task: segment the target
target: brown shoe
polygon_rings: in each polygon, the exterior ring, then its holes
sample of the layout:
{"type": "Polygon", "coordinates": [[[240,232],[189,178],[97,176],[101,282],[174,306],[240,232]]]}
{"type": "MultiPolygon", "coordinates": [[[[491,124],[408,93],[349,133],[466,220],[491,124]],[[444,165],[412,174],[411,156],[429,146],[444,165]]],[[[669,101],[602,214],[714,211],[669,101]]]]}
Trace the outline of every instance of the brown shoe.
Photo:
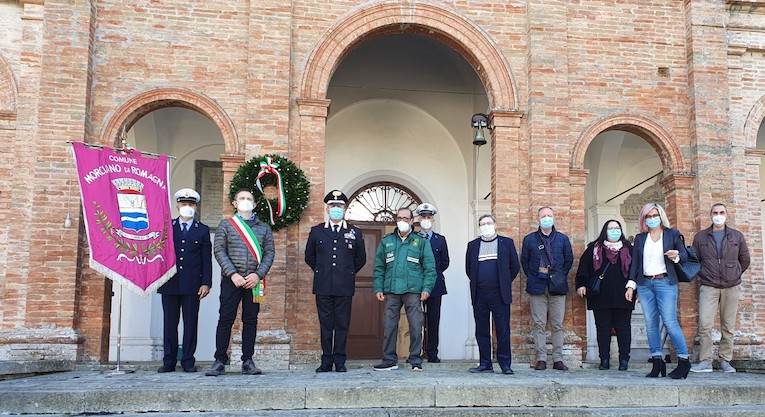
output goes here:
{"type": "Polygon", "coordinates": [[[540,361],[537,361],[535,366],[534,369],[537,370],[546,370],[546,361],[540,361]]]}
{"type": "Polygon", "coordinates": [[[553,363],[553,369],[562,371],[566,371],[569,369],[562,361],[558,361],[553,363]]]}

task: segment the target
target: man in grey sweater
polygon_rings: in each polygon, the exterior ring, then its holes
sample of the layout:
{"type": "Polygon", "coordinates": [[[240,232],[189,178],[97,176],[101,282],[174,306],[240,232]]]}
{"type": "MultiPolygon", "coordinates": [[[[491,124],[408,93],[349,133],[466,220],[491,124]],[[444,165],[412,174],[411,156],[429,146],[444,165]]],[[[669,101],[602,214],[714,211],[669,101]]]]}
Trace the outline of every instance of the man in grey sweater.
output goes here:
{"type": "Polygon", "coordinates": [[[274,260],[274,246],[271,228],[257,218],[254,209],[254,196],[249,190],[239,190],[231,204],[238,210],[232,218],[221,221],[216,232],[213,248],[214,255],[221,268],[221,286],[219,319],[216,332],[216,344],[215,361],[211,368],[205,372],[207,376],[217,376],[225,373],[225,365],[228,361],[228,350],[232,327],[240,302],[242,306],[242,374],[257,375],[263,373],[255,365],[253,359],[258,314],[260,309],[260,304],[254,302],[252,289],[265,278],[274,260]]]}

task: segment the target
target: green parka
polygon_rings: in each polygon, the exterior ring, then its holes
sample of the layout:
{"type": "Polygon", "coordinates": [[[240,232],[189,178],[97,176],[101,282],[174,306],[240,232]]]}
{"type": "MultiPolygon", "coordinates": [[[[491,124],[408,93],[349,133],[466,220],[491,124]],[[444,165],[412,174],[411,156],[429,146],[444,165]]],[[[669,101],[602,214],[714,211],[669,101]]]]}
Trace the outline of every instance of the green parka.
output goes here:
{"type": "Polygon", "coordinates": [[[394,294],[418,293],[425,292],[430,294],[435,284],[436,278],[435,260],[428,240],[412,232],[402,241],[397,230],[382,239],[377,249],[373,281],[375,293],[394,294]]]}

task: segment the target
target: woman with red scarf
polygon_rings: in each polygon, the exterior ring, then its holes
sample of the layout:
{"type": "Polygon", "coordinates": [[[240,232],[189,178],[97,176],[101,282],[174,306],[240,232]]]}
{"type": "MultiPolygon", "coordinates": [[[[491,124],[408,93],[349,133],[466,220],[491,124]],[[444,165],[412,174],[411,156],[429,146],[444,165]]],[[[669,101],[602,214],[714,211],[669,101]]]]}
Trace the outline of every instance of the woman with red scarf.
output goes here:
{"type": "Polygon", "coordinates": [[[633,293],[636,284],[628,280],[631,263],[632,246],[625,237],[620,223],[615,220],[608,220],[604,225],[598,238],[589,244],[580,260],[576,278],[577,293],[582,297],[586,297],[587,308],[594,313],[600,360],[599,369],[606,370],[610,368],[610,349],[612,329],[616,330],[619,353],[619,370],[627,371],[630,356],[631,334],[631,318],[634,308],[633,293]],[[599,279],[599,293],[593,292],[593,283],[599,279]]]}

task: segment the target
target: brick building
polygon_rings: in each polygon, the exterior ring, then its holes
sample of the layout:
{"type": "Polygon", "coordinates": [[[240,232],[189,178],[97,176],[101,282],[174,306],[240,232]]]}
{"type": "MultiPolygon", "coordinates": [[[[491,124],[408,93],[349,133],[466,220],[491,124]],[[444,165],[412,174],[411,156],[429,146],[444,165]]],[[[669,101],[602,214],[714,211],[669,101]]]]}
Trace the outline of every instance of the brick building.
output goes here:
{"type": "MultiPolygon", "coordinates": [[[[286,0],[228,1],[0,0],[0,237],[0,359],[56,358],[87,362],[108,360],[114,319],[111,282],[89,269],[77,185],[67,139],[115,146],[123,136],[140,149],[173,154],[172,187],[204,187],[202,217],[213,227],[225,214],[227,186],[240,164],[258,154],[282,153],[302,168],[312,183],[309,206],[299,224],[276,233],[277,258],[270,276],[270,300],[261,316],[259,346],[272,367],[317,360],[319,347],[310,271],[301,260],[309,227],[323,220],[322,196],[335,187],[359,198],[388,189],[411,202],[428,201],[440,208],[435,228],[448,237],[453,259],[446,278],[450,293],[444,300],[443,356],[450,360],[476,357],[463,257],[466,242],[476,235],[476,217],[489,210],[497,216],[500,232],[520,241],[531,229],[538,206],[549,205],[556,209],[556,226],[571,237],[577,259],[607,218],[619,218],[636,231],[635,207],[657,200],[688,239],[709,222],[705,213],[714,201],[728,204],[732,224],[746,234],[754,260],[744,279],[735,354],[738,359],[765,359],[762,326],[765,309],[754,296],[764,292],[760,161],[765,153],[765,78],[765,1],[647,0],[344,1],[286,0]],[[472,114],[489,114],[488,146],[473,146],[472,114]]],[[[156,300],[125,297],[122,320],[127,332],[125,344],[140,359],[155,359],[161,344],[161,317],[156,300]]],[[[566,355],[574,363],[592,357],[592,327],[580,298],[568,297],[566,355]]],[[[515,282],[512,326],[514,353],[527,360],[532,352],[527,299],[522,278],[515,282]]],[[[368,286],[358,288],[355,307],[356,348],[377,335],[364,332],[379,324],[368,286]]],[[[696,333],[696,284],[681,286],[680,319],[689,342],[696,333]]],[[[358,216],[373,243],[386,229],[385,220],[358,216]]],[[[217,310],[214,298],[203,305],[202,326],[214,326],[217,310]]],[[[203,345],[215,343],[201,329],[199,360],[205,360],[203,345]]]]}

